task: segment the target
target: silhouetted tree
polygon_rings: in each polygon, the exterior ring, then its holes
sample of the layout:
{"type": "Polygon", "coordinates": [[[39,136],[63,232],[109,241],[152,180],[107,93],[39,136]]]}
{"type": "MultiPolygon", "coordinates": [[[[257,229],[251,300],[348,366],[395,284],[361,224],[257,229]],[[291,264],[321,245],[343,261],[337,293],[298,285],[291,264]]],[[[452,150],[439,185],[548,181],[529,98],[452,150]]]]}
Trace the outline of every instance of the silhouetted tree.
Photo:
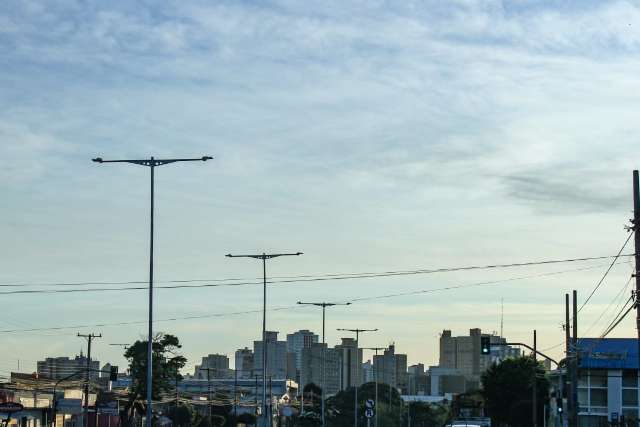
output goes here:
{"type": "Polygon", "coordinates": [[[542,365],[531,357],[522,357],[505,360],[499,364],[492,365],[482,376],[483,395],[485,399],[485,406],[495,426],[506,424],[512,427],[532,427],[532,415],[533,408],[532,403],[533,383],[534,377],[537,382],[537,407],[538,419],[541,423],[544,416],[544,407],[548,399],[549,383],[542,365]]]}

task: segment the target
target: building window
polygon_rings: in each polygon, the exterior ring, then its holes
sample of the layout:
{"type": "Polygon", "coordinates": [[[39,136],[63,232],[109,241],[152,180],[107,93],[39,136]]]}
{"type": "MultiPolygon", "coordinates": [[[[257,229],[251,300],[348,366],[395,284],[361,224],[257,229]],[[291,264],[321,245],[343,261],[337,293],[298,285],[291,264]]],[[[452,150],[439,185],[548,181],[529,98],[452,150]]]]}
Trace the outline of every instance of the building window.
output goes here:
{"type": "Polygon", "coordinates": [[[607,407],[607,389],[600,389],[590,388],[590,407],[607,407]]]}
{"type": "Polygon", "coordinates": [[[588,390],[586,389],[579,389],[578,392],[578,402],[580,407],[587,407],[588,405],[588,390]]]}
{"type": "Polygon", "coordinates": [[[623,389],[622,392],[622,405],[625,406],[638,406],[638,394],[637,389],[623,389]]]}
{"type": "Polygon", "coordinates": [[[626,421],[637,421],[638,419],[638,410],[636,409],[623,409],[622,411],[622,415],[624,415],[626,421]]]}
{"type": "Polygon", "coordinates": [[[607,381],[608,377],[606,371],[596,372],[591,371],[593,372],[590,372],[590,387],[601,387],[606,388],[607,386],[607,381]]]}
{"type": "Polygon", "coordinates": [[[638,380],[637,371],[633,370],[625,370],[623,371],[622,382],[622,386],[626,388],[637,388],[638,382],[638,380]]]}

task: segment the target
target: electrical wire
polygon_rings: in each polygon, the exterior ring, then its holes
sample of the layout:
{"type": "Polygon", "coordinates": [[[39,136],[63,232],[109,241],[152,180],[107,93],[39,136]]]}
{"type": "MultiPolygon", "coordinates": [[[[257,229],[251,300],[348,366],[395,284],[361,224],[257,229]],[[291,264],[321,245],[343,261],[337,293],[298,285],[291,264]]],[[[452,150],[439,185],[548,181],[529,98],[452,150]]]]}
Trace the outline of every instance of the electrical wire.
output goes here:
{"type": "MultiPolygon", "coordinates": [[[[355,303],[372,300],[393,298],[402,296],[424,294],[473,287],[492,285],[501,283],[557,275],[588,270],[602,267],[602,265],[592,266],[533,275],[514,277],[500,280],[448,286],[439,288],[434,288],[398,293],[358,298],[345,301],[355,303]]],[[[87,328],[94,327],[125,326],[140,324],[146,324],[149,320],[141,320],[139,321],[128,321],[105,323],[72,325],[68,326],[55,326],[20,329],[8,329],[0,330],[0,333],[15,333],[87,328]]],[[[164,322],[221,317],[248,314],[261,313],[263,309],[248,310],[222,313],[214,313],[208,314],[166,318],[154,320],[154,322],[164,322]]],[[[302,306],[296,305],[283,306],[269,309],[269,311],[276,311],[298,309],[302,306]]]]}
{"type": "Polygon", "coordinates": [[[602,318],[606,314],[616,301],[618,301],[627,289],[633,278],[631,275],[622,288],[621,288],[608,305],[601,313],[597,319],[590,325],[584,333],[586,337],[593,328],[602,318]]]}
{"type": "Polygon", "coordinates": [[[608,274],[616,263],[617,259],[621,256],[622,252],[628,243],[631,238],[634,234],[630,232],[617,254],[613,259],[610,265],[589,295],[577,311],[579,314],[582,309],[586,306],[595,293],[603,283],[608,274]]]}
{"type": "MultiPolygon", "coordinates": [[[[466,266],[430,269],[424,268],[408,270],[393,270],[377,272],[369,272],[296,275],[284,276],[274,276],[269,279],[305,279],[340,278],[384,277],[396,275],[427,274],[452,272],[472,270],[481,270],[520,267],[599,260],[635,256],[635,254],[616,255],[546,260],[532,261],[513,263],[466,266]]],[[[0,287],[55,287],[78,286],[115,285],[148,284],[147,280],[141,281],[102,281],[68,282],[38,283],[0,284],[0,287]]],[[[162,280],[157,280],[153,283],[187,283],[210,282],[230,282],[239,281],[243,284],[249,285],[254,283],[243,283],[249,281],[260,280],[254,284],[262,284],[262,277],[256,278],[194,279],[162,280]]],[[[233,286],[234,284],[223,284],[218,286],[233,286]]],[[[136,287],[130,288],[117,288],[120,289],[139,289],[136,287]]]]}
{"type": "MultiPolygon", "coordinates": [[[[461,271],[521,267],[529,266],[579,262],[615,258],[610,267],[615,264],[617,259],[622,256],[620,253],[614,256],[593,257],[538,261],[506,264],[501,264],[447,268],[380,272],[376,273],[347,273],[343,275],[333,274],[314,276],[289,276],[295,278],[280,280],[268,280],[267,284],[280,284],[327,281],[332,280],[343,280],[399,276],[453,272],[461,271]]],[[[46,289],[1,291],[0,295],[29,294],[45,294],[91,292],[127,291],[138,290],[147,290],[148,286],[138,286],[136,287],[96,288],[66,289],[46,289]]],[[[181,284],[165,286],[156,286],[155,289],[175,289],[237,286],[262,285],[263,281],[253,282],[211,283],[192,285],[194,284],[181,284]]],[[[196,279],[177,281],[181,283],[190,283],[194,281],[200,281],[205,279],[196,279]]],[[[230,279],[211,279],[218,281],[224,281],[230,279]]],[[[627,254],[626,256],[634,256],[634,254],[627,254]]],[[[52,286],[57,284],[49,284],[52,286]]]]}

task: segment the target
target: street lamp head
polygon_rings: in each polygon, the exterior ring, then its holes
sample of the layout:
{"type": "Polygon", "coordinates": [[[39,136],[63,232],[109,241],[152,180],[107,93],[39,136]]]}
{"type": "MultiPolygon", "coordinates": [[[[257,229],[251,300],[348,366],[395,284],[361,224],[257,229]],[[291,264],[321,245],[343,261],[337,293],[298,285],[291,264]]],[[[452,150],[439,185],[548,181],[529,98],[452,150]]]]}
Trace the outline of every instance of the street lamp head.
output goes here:
{"type": "Polygon", "coordinates": [[[103,159],[101,157],[97,157],[97,158],[92,159],[93,162],[102,163],[103,163],[103,159]]]}
{"type": "Polygon", "coordinates": [[[347,302],[347,303],[344,304],[346,305],[351,305],[352,303],[351,302],[347,302]]]}
{"type": "Polygon", "coordinates": [[[213,157],[209,156],[204,156],[200,159],[203,161],[205,161],[213,159],[213,157]]]}
{"type": "Polygon", "coordinates": [[[231,254],[226,254],[225,257],[233,257],[233,255],[231,254]]]}
{"type": "Polygon", "coordinates": [[[303,302],[299,301],[298,300],[297,304],[303,304],[303,302]]]}

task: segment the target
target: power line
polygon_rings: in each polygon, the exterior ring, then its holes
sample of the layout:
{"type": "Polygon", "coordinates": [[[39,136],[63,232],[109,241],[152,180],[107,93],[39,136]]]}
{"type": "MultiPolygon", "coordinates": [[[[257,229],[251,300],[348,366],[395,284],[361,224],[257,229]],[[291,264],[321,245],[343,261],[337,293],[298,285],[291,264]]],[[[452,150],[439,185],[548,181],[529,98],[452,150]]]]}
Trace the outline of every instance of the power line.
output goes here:
{"type": "Polygon", "coordinates": [[[633,278],[631,275],[622,288],[621,288],[608,305],[601,313],[598,317],[589,327],[584,333],[586,337],[593,328],[602,318],[606,314],[616,301],[618,301],[621,296],[624,295],[625,290],[627,289],[633,278]]]}
{"type": "MultiPolygon", "coordinates": [[[[600,338],[603,338],[610,334],[620,323],[625,318],[629,312],[635,308],[635,304],[631,304],[627,310],[628,311],[625,311],[623,315],[619,317],[617,321],[613,324],[602,334],[600,338]]],[[[631,298],[628,300],[631,301],[631,298]]]]}
{"type": "MultiPolygon", "coordinates": [[[[588,270],[602,267],[602,265],[593,266],[547,273],[509,278],[506,279],[450,286],[405,292],[352,299],[344,302],[350,302],[354,303],[371,300],[382,299],[411,295],[423,294],[451,290],[490,285],[513,281],[529,279],[575,272],[588,270]]],[[[10,329],[0,330],[0,333],[34,332],[43,331],[88,328],[96,328],[114,326],[126,326],[140,324],[146,324],[146,321],[127,321],[107,323],[87,324],[64,326],[44,327],[21,329],[10,329]]],[[[154,322],[164,322],[210,318],[260,313],[262,309],[249,310],[221,313],[216,313],[159,319],[154,320],[154,322]]],[[[294,305],[277,307],[269,310],[271,311],[280,311],[300,308],[300,305],[294,305]]]]}
{"type": "Polygon", "coordinates": [[[627,237],[622,246],[615,257],[613,258],[612,262],[594,288],[578,310],[578,313],[585,307],[598,289],[602,284],[616,262],[619,257],[621,256],[622,252],[633,235],[633,233],[629,233],[628,237],[627,237]]]}
{"type": "MultiPolygon", "coordinates": [[[[269,284],[279,284],[313,282],[335,280],[343,280],[399,276],[441,273],[474,270],[482,270],[519,267],[588,261],[614,258],[612,265],[616,263],[617,258],[634,256],[634,254],[618,255],[612,256],[593,257],[538,261],[507,264],[501,264],[433,269],[426,269],[382,272],[376,273],[359,273],[329,274],[314,276],[309,275],[295,276],[284,276],[292,279],[266,281],[269,284]]],[[[103,292],[120,291],[147,290],[148,286],[139,286],[137,287],[95,288],[71,289],[46,289],[1,291],[0,295],[27,294],[44,294],[90,292],[103,292]]],[[[263,282],[245,282],[193,284],[183,284],[204,281],[227,281],[232,279],[195,279],[191,280],[169,281],[164,283],[184,283],[174,285],[154,287],[157,289],[175,289],[232,286],[246,286],[263,284],[263,282]]],[[[66,283],[52,284],[44,286],[70,286],[66,283]]],[[[107,282],[122,284],[135,282],[107,282]]],[[[86,284],[99,282],[77,282],[86,284]]],[[[32,284],[25,284],[26,287],[32,284]]]]}

